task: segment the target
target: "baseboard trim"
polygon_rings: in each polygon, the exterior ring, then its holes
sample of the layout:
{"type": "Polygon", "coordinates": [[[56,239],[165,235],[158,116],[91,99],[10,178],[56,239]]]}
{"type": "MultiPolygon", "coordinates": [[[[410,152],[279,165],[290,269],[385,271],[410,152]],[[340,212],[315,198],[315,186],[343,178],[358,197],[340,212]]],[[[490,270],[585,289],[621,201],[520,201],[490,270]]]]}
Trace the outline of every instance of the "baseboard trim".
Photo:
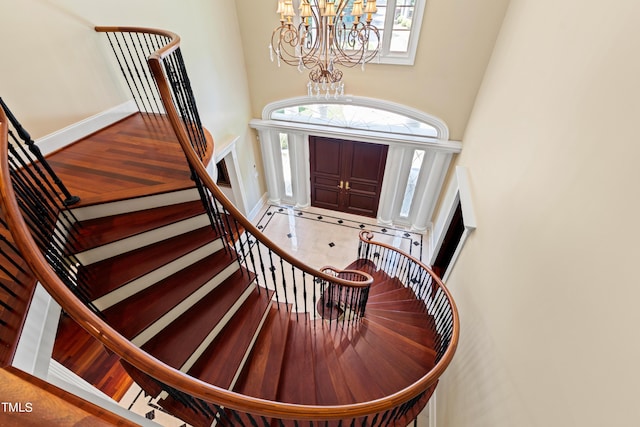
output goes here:
{"type": "Polygon", "coordinates": [[[38,139],[36,143],[45,156],[61,149],[126,117],[138,111],[135,101],[131,100],[126,102],[61,129],[43,137],[38,139]]]}
{"type": "Polygon", "coordinates": [[[268,194],[264,193],[263,195],[257,203],[249,213],[248,215],[248,219],[252,221],[255,219],[262,209],[263,207],[267,205],[268,198],[268,194]]]}

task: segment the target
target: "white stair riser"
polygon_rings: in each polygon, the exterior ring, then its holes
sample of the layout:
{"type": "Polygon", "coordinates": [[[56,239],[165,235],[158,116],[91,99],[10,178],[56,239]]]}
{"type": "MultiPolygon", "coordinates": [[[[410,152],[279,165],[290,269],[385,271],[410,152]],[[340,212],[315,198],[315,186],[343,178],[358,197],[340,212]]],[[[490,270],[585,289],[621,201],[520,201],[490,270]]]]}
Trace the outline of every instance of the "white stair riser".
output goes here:
{"type": "Polygon", "coordinates": [[[200,199],[197,189],[190,189],[141,197],[96,205],[86,206],[72,209],[73,214],[79,221],[83,221],[93,219],[145,210],[160,207],[193,201],[200,199]]]}

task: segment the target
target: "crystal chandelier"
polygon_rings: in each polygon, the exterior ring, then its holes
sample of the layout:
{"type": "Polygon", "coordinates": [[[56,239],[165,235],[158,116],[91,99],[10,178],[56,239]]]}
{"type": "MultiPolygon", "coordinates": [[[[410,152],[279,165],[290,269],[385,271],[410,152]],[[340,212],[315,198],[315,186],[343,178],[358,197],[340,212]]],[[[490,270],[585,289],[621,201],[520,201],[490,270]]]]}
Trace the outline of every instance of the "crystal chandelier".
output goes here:
{"type": "Polygon", "coordinates": [[[278,0],[277,12],[280,16],[280,26],[274,30],[269,48],[272,62],[276,56],[279,66],[282,62],[297,67],[301,71],[305,69],[311,70],[309,74],[310,81],[307,85],[309,95],[339,96],[344,94],[343,72],[336,66],[354,67],[360,65],[364,70],[364,64],[371,61],[377,55],[380,42],[379,30],[372,23],[373,16],[377,11],[376,0],[352,0],[300,0],[297,14],[292,0],[278,0]]]}

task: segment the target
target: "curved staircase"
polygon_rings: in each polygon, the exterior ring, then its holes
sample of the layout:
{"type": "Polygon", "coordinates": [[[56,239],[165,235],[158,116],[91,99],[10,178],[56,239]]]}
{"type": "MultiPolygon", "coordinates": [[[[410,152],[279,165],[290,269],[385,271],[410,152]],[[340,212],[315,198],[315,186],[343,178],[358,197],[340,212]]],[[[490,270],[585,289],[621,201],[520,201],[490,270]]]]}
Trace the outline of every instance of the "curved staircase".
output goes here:
{"type": "MultiPolygon", "coordinates": [[[[126,212],[126,201],[109,205],[75,209],[74,213],[80,220],[80,233],[73,249],[92,279],[88,293],[93,304],[112,327],[143,350],[169,365],[205,382],[246,395],[272,401],[321,406],[351,404],[376,400],[397,392],[419,380],[433,368],[436,362],[435,335],[423,302],[396,278],[392,278],[370,260],[356,260],[344,269],[366,271],[374,277],[364,318],[348,327],[322,319],[320,313],[296,312],[292,304],[279,303],[273,298],[274,292],[257,283],[255,275],[238,262],[238,255],[223,244],[221,236],[211,227],[196,191],[184,190],[164,198],[181,202],[126,212]],[[121,213],[104,217],[92,217],[82,209],[94,212],[117,211],[121,213]]],[[[124,366],[135,381],[167,411],[195,426],[211,425],[216,409],[199,410],[166,394],[157,381],[125,362],[124,366]]],[[[397,426],[414,418],[429,400],[426,394],[422,402],[414,406],[397,426]]],[[[136,205],[146,205],[138,199],[136,205]]]]}
{"type": "Polygon", "coordinates": [[[314,269],[281,249],[243,216],[219,190],[205,167],[214,152],[210,135],[202,127],[179,48],[178,35],[154,29],[103,27],[96,29],[107,33],[121,68],[143,70],[130,76],[153,76],[146,99],[158,100],[149,110],[133,92],[145,122],[163,141],[163,150],[175,143],[187,160],[179,175],[191,177],[194,187],[171,192],[144,191],[145,196],[70,209],[54,185],[61,187],[57,177],[38,177],[31,171],[48,162],[13,150],[21,146],[13,134],[9,143],[6,116],[0,110],[0,161],[0,195],[10,231],[34,275],[77,323],[119,357],[132,378],[167,411],[195,426],[381,426],[406,426],[425,406],[456,350],[459,328],[455,303],[438,277],[420,261],[392,247],[372,240],[373,236],[363,231],[351,265],[314,269]],[[139,42],[127,52],[140,52],[138,56],[128,56],[115,47],[139,42]]]}

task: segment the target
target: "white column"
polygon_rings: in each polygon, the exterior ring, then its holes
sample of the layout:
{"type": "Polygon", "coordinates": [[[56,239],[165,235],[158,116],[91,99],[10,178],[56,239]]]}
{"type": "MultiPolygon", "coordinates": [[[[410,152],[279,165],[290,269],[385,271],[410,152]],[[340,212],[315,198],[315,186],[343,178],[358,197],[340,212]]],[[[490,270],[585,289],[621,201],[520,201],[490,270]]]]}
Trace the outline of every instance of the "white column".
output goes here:
{"type": "Polygon", "coordinates": [[[433,158],[424,189],[420,194],[419,199],[415,200],[416,204],[414,212],[415,216],[412,215],[412,229],[419,231],[425,231],[431,220],[437,199],[447,172],[451,160],[452,154],[445,152],[435,152],[433,158]]]}
{"type": "Polygon", "coordinates": [[[391,225],[400,208],[398,204],[398,192],[403,189],[402,176],[406,175],[401,172],[407,167],[405,160],[406,156],[405,154],[406,148],[394,145],[390,145],[388,150],[385,169],[381,191],[377,217],[378,222],[385,225],[391,225]]]}
{"type": "Polygon", "coordinates": [[[279,139],[274,137],[276,133],[266,129],[259,129],[259,138],[265,174],[265,179],[267,187],[269,202],[276,204],[280,203],[282,195],[281,190],[282,186],[280,182],[282,173],[281,168],[281,161],[276,155],[276,149],[279,149],[279,139]]]}
{"type": "Polygon", "coordinates": [[[311,201],[310,194],[310,163],[309,158],[308,135],[302,134],[290,134],[289,143],[289,149],[291,164],[292,182],[293,200],[296,207],[302,208],[310,206],[311,201]]]}

